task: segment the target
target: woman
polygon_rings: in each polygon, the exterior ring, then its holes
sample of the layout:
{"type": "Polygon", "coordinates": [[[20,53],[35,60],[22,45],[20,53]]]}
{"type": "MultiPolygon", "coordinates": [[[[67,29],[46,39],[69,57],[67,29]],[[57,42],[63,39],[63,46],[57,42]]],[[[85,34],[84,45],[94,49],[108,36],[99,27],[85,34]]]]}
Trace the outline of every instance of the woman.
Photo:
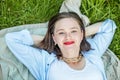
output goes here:
{"type": "Polygon", "coordinates": [[[103,62],[102,63],[101,57],[105,51],[108,47],[111,41],[115,31],[116,27],[115,23],[111,20],[105,20],[107,21],[97,23],[90,26],[85,29],[81,19],[80,18],[76,13],[72,12],[64,12],[56,15],[51,18],[48,25],[48,30],[43,40],[38,36],[34,35],[31,35],[29,31],[27,30],[23,30],[19,32],[15,32],[6,34],[5,39],[6,37],[6,42],[9,48],[13,53],[30,71],[37,80],[107,80],[105,74],[103,62]],[[92,38],[88,38],[86,41],[86,36],[92,35],[95,34],[92,38]],[[33,47],[33,45],[37,46],[38,48],[33,47]]]}

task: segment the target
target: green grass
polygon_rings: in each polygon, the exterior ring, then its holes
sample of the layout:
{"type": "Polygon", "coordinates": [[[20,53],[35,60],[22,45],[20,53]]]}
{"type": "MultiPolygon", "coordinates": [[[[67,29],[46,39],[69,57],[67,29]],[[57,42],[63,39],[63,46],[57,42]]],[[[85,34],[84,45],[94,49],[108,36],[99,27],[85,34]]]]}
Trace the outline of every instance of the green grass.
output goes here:
{"type": "MultiPolygon", "coordinates": [[[[17,25],[30,24],[44,22],[48,21],[51,17],[57,13],[58,13],[60,7],[63,1],[64,0],[0,0],[0,29],[3,29],[9,27],[15,26],[17,25]]],[[[91,22],[92,23],[99,22],[97,21],[102,21],[108,18],[113,19],[116,23],[118,27],[115,34],[114,38],[109,48],[120,58],[120,0],[82,0],[82,5],[80,9],[81,9],[82,13],[88,16],[91,22]]]]}
{"type": "Polygon", "coordinates": [[[83,0],[81,10],[82,8],[82,13],[88,16],[92,24],[93,23],[94,23],[98,21],[102,21],[108,18],[112,19],[116,22],[117,28],[115,35],[111,44],[109,48],[119,57],[120,60],[120,0],[83,0]]]}
{"type": "Polygon", "coordinates": [[[1,0],[0,5],[0,29],[6,28],[7,27],[11,27],[16,25],[27,24],[38,23],[48,21],[50,18],[52,16],[58,12],[59,10],[60,5],[61,7],[62,1],[63,0],[57,1],[59,0],[1,0]]]}

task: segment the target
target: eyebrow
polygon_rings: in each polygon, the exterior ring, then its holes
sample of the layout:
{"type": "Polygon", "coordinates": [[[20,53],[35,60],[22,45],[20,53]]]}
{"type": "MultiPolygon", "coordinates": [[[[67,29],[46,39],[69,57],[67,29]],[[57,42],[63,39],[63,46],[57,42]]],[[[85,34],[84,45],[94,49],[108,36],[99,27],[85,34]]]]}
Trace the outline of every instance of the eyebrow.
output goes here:
{"type": "MultiPolygon", "coordinates": [[[[59,29],[55,32],[58,32],[63,30],[65,29],[59,29]]],[[[73,28],[69,28],[72,29],[78,29],[78,27],[71,27],[73,28]]]]}
{"type": "Polygon", "coordinates": [[[77,27],[73,27],[70,29],[80,29],[77,27]]]}
{"type": "Polygon", "coordinates": [[[58,32],[63,30],[65,29],[59,29],[55,32],[58,32]]]}

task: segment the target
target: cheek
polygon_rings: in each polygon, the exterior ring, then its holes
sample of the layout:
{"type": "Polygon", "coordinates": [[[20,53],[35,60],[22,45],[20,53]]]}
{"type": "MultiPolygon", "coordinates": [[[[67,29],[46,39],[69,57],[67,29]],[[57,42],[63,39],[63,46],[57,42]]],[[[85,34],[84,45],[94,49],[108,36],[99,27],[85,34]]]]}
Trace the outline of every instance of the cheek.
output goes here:
{"type": "Polygon", "coordinates": [[[83,36],[81,35],[79,35],[73,38],[76,39],[77,44],[80,45],[82,40],[83,40],[83,36]]]}
{"type": "Polygon", "coordinates": [[[79,36],[80,42],[83,40],[83,32],[81,32],[79,36]]]}
{"type": "Polygon", "coordinates": [[[56,43],[60,49],[63,47],[63,42],[62,38],[57,38],[56,36],[56,43]]]}
{"type": "Polygon", "coordinates": [[[64,38],[57,36],[53,36],[53,39],[56,44],[58,44],[62,43],[62,39],[64,38]]]}
{"type": "Polygon", "coordinates": [[[57,39],[56,41],[58,45],[61,45],[63,40],[63,38],[57,38],[57,39]]]}

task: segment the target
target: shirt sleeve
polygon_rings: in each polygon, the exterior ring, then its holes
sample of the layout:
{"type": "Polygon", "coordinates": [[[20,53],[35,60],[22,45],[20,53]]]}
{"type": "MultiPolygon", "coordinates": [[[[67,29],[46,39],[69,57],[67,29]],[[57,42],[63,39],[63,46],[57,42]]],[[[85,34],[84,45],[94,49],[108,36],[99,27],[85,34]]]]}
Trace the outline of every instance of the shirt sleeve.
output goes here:
{"type": "Polygon", "coordinates": [[[115,22],[112,20],[108,19],[104,21],[100,27],[99,30],[93,38],[89,39],[88,40],[89,43],[91,44],[92,50],[89,51],[95,54],[93,55],[96,55],[100,57],[101,57],[106,50],[109,46],[111,42],[115,32],[116,26],[115,22]]]}
{"type": "MultiPolygon", "coordinates": [[[[19,32],[14,32],[6,34],[5,37],[6,42],[8,47],[16,57],[17,59],[18,57],[19,61],[21,61],[30,71],[37,80],[41,80],[40,76],[40,72],[42,69],[43,66],[44,68],[44,62],[46,61],[42,61],[45,59],[43,59],[44,57],[42,51],[42,50],[32,47],[33,43],[33,41],[30,34],[28,30],[23,30],[19,32]]],[[[45,51],[44,54],[45,56],[45,51]]],[[[47,52],[46,53],[47,55],[47,52]]]]}

